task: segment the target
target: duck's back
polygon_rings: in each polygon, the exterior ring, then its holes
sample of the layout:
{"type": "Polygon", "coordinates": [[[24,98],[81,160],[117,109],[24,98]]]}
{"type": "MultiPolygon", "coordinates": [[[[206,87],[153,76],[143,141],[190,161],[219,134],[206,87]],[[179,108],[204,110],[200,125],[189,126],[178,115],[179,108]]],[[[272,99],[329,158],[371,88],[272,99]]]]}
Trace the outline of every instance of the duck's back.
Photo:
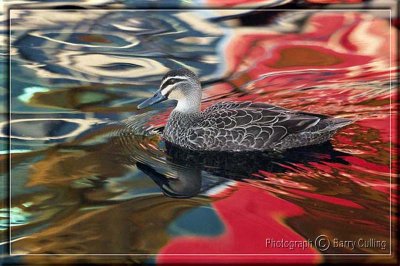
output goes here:
{"type": "Polygon", "coordinates": [[[350,123],[350,120],[344,119],[330,118],[326,116],[293,111],[278,107],[261,103],[241,102],[243,103],[229,102],[222,102],[214,105],[208,108],[192,121],[188,123],[182,122],[185,126],[178,126],[181,122],[173,121],[176,128],[172,129],[171,125],[167,124],[167,128],[170,133],[166,139],[173,143],[186,148],[194,150],[207,150],[224,151],[283,150],[296,147],[317,144],[327,141],[333,135],[337,129],[350,123]]]}

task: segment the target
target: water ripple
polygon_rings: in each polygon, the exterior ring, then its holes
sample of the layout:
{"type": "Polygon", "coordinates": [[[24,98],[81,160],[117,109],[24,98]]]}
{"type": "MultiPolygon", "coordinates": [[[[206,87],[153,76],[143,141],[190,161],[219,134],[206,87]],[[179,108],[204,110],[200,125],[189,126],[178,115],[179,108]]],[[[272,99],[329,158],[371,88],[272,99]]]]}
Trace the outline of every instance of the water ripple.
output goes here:
{"type": "MultiPolygon", "coordinates": [[[[351,239],[375,237],[389,242],[390,182],[397,154],[393,141],[397,104],[392,98],[397,94],[391,87],[391,72],[395,70],[394,29],[382,15],[366,12],[296,11],[290,12],[254,10],[119,10],[16,10],[11,11],[11,132],[6,122],[1,122],[1,141],[5,142],[11,137],[12,230],[13,248],[18,253],[156,253],[162,251],[186,252],[193,245],[196,254],[216,246],[229,253],[243,252],[253,247],[261,254],[278,250],[256,246],[257,237],[285,237],[291,240],[315,239],[320,234],[328,234],[330,238],[351,239]],[[330,142],[318,146],[292,150],[279,154],[257,153],[218,153],[186,151],[165,142],[161,135],[171,108],[169,103],[157,105],[153,111],[136,110],[137,103],[152,95],[157,88],[161,77],[167,70],[183,66],[192,69],[199,75],[204,85],[204,108],[220,100],[246,101],[250,100],[279,105],[291,109],[354,119],[354,123],[339,131],[330,142]],[[220,229],[207,231],[196,221],[207,221],[208,226],[220,229]],[[238,251],[231,243],[240,243],[238,251]]],[[[355,250],[339,249],[325,251],[339,253],[384,253],[388,251],[369,248],[355,250]]],[[[258,3],[274,5],[276,1],[262,1],[258,3]]],[[[311,248],[300,252],[321,253],[311,248]]],[[[5,163],[7,158],[3,153],[0,158],[5,163]]]]}

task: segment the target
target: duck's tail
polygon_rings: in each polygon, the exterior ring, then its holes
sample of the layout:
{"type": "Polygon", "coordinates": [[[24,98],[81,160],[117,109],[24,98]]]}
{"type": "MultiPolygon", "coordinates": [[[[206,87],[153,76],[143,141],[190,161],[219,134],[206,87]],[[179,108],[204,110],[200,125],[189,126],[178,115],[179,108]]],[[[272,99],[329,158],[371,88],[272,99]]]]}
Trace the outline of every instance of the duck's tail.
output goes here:
{"type": "Polygon", "coordinates": [[[333,131],[335,131],[350,124],[354,122],[353,120],[344,118],[328,118],[323,121],[327,124],[326,130],[333,131]]]}

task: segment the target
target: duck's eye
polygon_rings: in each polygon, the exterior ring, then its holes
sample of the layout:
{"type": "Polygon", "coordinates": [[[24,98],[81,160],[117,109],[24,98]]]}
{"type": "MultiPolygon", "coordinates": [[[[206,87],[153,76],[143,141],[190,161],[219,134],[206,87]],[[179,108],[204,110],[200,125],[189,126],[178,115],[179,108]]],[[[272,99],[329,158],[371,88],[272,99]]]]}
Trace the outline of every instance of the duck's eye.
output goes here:
{"type": "Polygon", "coordinates": [[[182,81],[186,81],[185,80],[184,78],[171,78],[169,79],[162,84],[162,88],[165,88],[171,85],[178,83],[182,81]]]}
{"type": "Polygon", "coordinates": [[[176,83],[176,79],[169,79],[168,81],[164,83],[164,86],[172,85],[172,84],[176,83]]]}

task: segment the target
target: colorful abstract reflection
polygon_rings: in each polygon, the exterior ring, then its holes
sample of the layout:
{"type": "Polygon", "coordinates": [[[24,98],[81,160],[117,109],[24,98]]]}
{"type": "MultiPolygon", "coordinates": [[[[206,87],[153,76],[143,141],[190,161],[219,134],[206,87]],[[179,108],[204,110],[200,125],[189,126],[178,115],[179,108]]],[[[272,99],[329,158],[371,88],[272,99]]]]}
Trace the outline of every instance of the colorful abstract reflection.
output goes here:
{"type": "MultiPolygon", "coordinates": [[[[325,4],[355,4],[363,1],[305,1],[302,9],[275,1],[210,1],[202,3],[207,9],[186,9],[176,2],[181,9],[154,10],[144,9],[128,10],[130,3],[115,3],[115,9],[51,9],[62,2],[43,2],[42,9],[31,9],[33,2],[22,8],[10,10],[10,100],[11,122],[3,117],[1,136],[4,145],[10,136],[10,173],[11,199],[10,218],[12,263],[120,263],[135,262],[176,263],[180,262],[295,263],[313,264],[350,261],[346,255],[359,255],[359,262],[396,262],[391,255],[396,248],[394,236],[397,166],[397,99],[394,74],[397,70],[396,29],[387,10],[334,9],[325,4]],[[155,91],[162,76],[167,70],[184,66],[199,74],[204,87],[203,108],[219,101],[258,101],[297,110],[353,119],[354,123],[337,133],[331,141],[319,146],[293,150],[276,157],[263,154],[241,155],[201,155],[168,148],[160,136],[173,103],[163,103],[150,110],[137,110],[136,105],[155,91]],[[243,7],[239,9],[211,9],[214,7],[243,7]]],[[[2,231],[8,230],[8,203],[5,199],[2,205],[2,231]]],[[[83,1],[82,6],[89,7],[92,1],[83,1]]],[[[8,236],[4,233],[2,243],[6,245],[8,236]]],[[[2,167],[2,174],[7,175],[7,167],[2,167]]],[[[6,163],[7,153],[0,157],[6,163]]]]}

